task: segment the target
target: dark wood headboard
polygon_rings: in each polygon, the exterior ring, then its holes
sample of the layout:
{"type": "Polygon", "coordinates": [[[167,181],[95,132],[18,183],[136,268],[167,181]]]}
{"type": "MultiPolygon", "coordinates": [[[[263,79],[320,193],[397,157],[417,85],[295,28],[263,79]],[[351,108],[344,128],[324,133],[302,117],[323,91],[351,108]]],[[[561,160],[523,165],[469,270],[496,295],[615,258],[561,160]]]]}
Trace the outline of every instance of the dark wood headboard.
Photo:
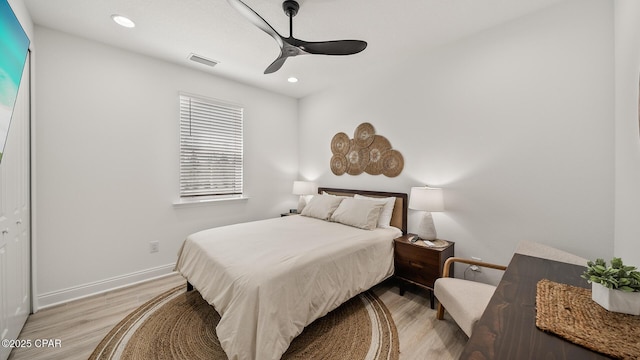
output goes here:
{"type": "Polygon", "coordinates": [[[402,230],[403,234],[407,234],[408,195],[405,193],[385,192],[361,190],[345,189],[318,187],[318,193],[321,194],[325,192],[329,194],[341,196],[350,196],[352,197],[357,194],[365,196],[385,198],[386,197],[395,197],[396,199],[391,221],[391,225],[402,230]]]}

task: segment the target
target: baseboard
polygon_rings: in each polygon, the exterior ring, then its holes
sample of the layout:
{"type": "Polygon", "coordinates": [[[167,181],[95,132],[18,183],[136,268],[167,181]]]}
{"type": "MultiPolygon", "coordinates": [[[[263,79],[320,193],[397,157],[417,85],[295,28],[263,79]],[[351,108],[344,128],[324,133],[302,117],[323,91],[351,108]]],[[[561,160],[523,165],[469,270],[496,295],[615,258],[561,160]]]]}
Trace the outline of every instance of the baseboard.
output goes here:
{"type": "Polygon", "coordinates": [[[175,263],[173,263],[127,274],[107,279],[81,285],[37,295],[37,305],[34,310],[36,311],[71,301],[95,295],[120,288],[172,274],[175,267],[175,263]]]}

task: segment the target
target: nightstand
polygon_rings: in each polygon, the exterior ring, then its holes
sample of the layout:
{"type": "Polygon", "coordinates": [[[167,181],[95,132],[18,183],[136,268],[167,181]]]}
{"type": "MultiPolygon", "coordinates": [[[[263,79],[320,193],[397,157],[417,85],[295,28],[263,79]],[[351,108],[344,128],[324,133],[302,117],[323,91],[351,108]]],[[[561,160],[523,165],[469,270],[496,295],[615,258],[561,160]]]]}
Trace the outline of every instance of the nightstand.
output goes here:
{"type": "Polygon", "coordinates": [[[290,213],[281,213],[280,216],[283,217],[297,215],[299,215],[299,213],[294,213],[288,212],[290,213]]]}
{"type": "MultiPolygon", "coordinates": [[[[414,243],[409,242],[409,238],[416,234],[408,234],[394,239],[394,255],[395,277],[401,280],[400,289],[400,295],[404,294],[404,283],[410,283],[429,290],[430,296],[430,303],[432,310],[434,307],[434,301],[433,288],[435,280],[442,276],[443,266],[447,258],[454,256],[454,243],[449,241],[447,245],[443,247],[428,247],[421,239],[414,243]]],[[[453,276],[453,266],[451,269],[451,276],[453,276]]]]}

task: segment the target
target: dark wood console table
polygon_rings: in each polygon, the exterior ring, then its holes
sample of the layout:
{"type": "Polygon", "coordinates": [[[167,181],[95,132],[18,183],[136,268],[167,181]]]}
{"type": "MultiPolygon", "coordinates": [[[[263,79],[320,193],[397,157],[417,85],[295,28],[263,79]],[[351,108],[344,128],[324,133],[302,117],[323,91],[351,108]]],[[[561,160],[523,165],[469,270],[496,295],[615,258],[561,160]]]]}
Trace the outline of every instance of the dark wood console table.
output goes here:
{"type": "Polygon", "coordinates": [[[607,357],[540,330],[535,326],[536,310],[536,283],[544,278],[561,283],[590,288],[590,284],[580,277],[586,267],[518,254],[515,253],[487,308],[475,327],[460,359],[502,359],[506,360],[519,359],[609,359],[607,357]]]}

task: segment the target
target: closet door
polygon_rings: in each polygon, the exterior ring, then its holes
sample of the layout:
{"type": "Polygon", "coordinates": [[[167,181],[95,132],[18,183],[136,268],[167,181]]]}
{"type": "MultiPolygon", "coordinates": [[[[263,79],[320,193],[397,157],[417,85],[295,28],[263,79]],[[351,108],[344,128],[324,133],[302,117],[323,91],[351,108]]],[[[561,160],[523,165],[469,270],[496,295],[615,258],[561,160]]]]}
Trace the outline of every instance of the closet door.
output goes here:
{"type": "MultiPolygon", "coordinates": [[[[5,340],[13,340],[17,338],[31,310],[30,271],[31,246],[30,224],[30,69],[29,58],[24,70],[0,167],[0,326],[0,339],[5,340]]],[[[0,346],[0,360],[7,359],[11,349],[5,346],[0,346]]]]}

